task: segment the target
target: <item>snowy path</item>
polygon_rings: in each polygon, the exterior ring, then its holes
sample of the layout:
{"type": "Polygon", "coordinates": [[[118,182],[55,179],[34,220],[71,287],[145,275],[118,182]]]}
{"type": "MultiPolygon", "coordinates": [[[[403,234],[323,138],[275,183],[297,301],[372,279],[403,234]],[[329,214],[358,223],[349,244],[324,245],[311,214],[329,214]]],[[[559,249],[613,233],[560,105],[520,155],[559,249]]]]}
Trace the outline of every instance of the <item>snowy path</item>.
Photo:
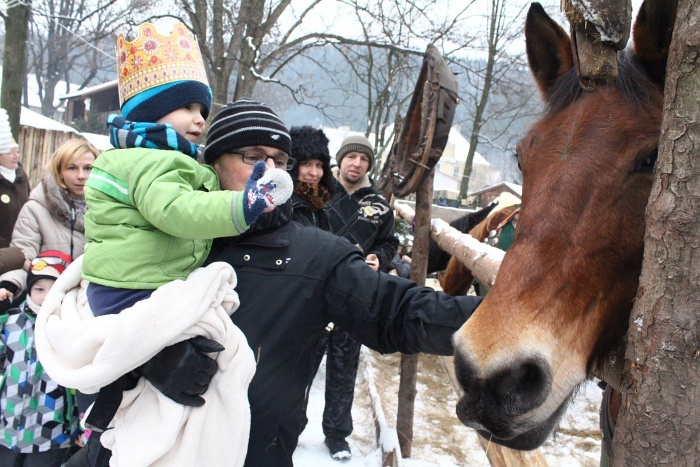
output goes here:
{"type": "Polygon", "coordinates": [[[369,408],[369,403],[366,392],[361,389],[365,386],[362,371],[358,371],[355,401],[353,405],[353,414],[354,432],[348,441],[354,457],[348,461],[336,461],[331,458],[328,450],[324,443],[324,437],[321,424],[324,405],[325,377],[325,357],[312,386],[307,414],[309,421],[305,430],[300,437],[298,446],[294,454],[294,464],[298,467],[372,467],[381,466],[381,453],[374,445],[374,427],[369,408]]]}

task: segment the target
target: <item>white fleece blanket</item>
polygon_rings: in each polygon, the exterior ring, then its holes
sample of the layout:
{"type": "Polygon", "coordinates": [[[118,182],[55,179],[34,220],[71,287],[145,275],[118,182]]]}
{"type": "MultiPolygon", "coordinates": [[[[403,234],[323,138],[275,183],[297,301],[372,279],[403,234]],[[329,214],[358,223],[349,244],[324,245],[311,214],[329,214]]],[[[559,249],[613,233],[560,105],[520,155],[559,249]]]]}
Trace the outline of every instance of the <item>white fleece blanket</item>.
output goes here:
{"type": "Polygon", "coordinates": [[[157,289],[151,297],[116,315],[94,317],[88,306],[85,291],[87,281],[81,281],[82,261],[81,256],[69,266],[50,290],[36,321],[36,344],[40,361],[50,376],[61,385],[93,394],[123,374],[143,364],[165,347],[198,335],[210,338],[222,344],[226,349],[215,356],[219,368],[203,397],[207,402],[200,408],[187,407],[170,400],[142,377],[135,389],[125,392],[122,403],[112,422],[113,428],[106,431],[101,438],[103,445],[113,451],[111,466],[137,466],[156,465],[171,466],[216,465],[243,466],[247,449],[250,426],[250,409],[247,394],[249,384],[255,372],[254,356],[243,333],[233,324],[229,316],[239,306],[235,271],[226,263],[216,263],[196,270],[184,281],[174,281],[157,289]]]}

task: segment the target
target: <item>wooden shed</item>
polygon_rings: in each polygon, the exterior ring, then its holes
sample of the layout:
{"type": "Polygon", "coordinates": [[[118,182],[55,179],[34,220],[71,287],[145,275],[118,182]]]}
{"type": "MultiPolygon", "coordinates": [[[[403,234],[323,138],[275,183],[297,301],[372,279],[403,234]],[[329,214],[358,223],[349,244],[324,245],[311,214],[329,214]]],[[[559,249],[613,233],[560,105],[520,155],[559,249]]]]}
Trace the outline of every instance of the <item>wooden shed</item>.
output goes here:
{"type": "Polygon", "coordinates": [[[522,186],[514,183],[502,182],[501,183],[487,187],[469,194],[467,198],[467,202],[466,207],[472,209],[478,209],[486,206],[500,195],[503,193],[509,193],[519,198],[522,198],[522,186]]]}
{"type": "Polygon", "coordinates": [[[18,142],[21,155],[20,159],[23,167],[29,177],[30,186],[34,187],[40,179],[43,169],[51,158],[57,148],[68,139],[79,137],[80,133],[76,129],[61,123],[30,110],[22,106],[20,117],[20,134],[18,142]]]}
{"type": "Polygon", "coordinates": [[[58,97],[64,103],[66,108],[64,116],[64,121],[68,124],[76,126],[83,132],[102,133],[106,133],[106,128],[105,123],[107,116],[111,113],[120,113],[119,97],[117,80],[113,80],[108,82],[85,88],[58,97]]]}

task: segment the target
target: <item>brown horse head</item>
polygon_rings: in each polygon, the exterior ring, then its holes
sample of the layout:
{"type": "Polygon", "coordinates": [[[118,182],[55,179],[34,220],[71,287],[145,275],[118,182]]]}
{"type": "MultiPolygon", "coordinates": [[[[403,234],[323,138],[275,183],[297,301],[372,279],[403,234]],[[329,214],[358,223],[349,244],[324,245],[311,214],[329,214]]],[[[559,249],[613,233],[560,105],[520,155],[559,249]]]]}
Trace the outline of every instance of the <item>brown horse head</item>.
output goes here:
{"type": "Polygon", "coordinates": [[[465,394],[456,407],[459,420],[496,442],[515,449],[533,449],[541,445],[557,425],[575,389],[585,379],[593,364],[624,337],[641,269],[645,223],[644,214],[653,179],[652,173],[660,132],[664,73],[675,13],[672,1],[648,0],[642,5],[634,26],[634,51],[626,50],[618,55],[619,79],[584,93],[573,67],[571,42],[565,31],[550,18],[539,4],[532,4],[527,17],[525,31],[530,68],[547,105],[544,114],[518,145],[517,152],[523,175],[523,201],[515,241],[504,257],[495,286],[454,338],[456,374],[465,394]]]}

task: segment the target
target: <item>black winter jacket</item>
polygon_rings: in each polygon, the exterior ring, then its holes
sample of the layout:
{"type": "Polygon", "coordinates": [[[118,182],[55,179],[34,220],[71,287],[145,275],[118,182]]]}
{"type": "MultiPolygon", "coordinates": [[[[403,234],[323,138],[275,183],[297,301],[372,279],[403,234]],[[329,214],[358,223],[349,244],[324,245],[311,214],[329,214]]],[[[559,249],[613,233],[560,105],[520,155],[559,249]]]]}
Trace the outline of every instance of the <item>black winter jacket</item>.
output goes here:
{"type": "Polygon", "coordinates": [[[21,167],[16,168],[16,178],[14,182],[11,182],[0,175],[0,248],[8,247],[12,239],[12,233],[18,216],[21,209],[28,199],[30,192],[28,177],[21,167]]]}
{"type": "MultiPolygon", "coordinates": [[[[380,271],[387,272],[391,269],[391,262],[398,249],[399,241],[395,234],[395,223],[393,211],[386,199],[375,189],[370,185],[358,189],[352,194],[347,193],[342,187],[337,195],[328,202],[325,208],[329,222],[331,232],[347,239],[354,245],[359,245],[362,249],[364,256],[373,253],[378,256],[380,271]]],[[[368,178],[366,183],[370,183],[368,178]]]]}
{"type": "Polygon", "coordinates": [[[257,360],[257,370],[249,388],[251,411],[251,430],[246,466],[290,466],[300,433],[304,410],[305,391],[315,369],[313,363],[318,342],[328,322],[333,321],[361,343],[379,352],[428,353],[449,355],[453,353],[451,336],[474,311],[481,299],[471,296],[453,297],[419,286],[408,280],[374,271],[368,267],[359,251],[345,239],[316,228],[302,226],[286,217],[260,231],[252,232],[216,243],[209,260],[224,261],[234,266],[238,280],[237,291],[242,305],[232,314],[232,321],[244,332],[257,360]]]}
{"type": "Polygon", "coordinates": [[[319,228],[327,231],[330,229],[326,213],[324,209],[313,212],[307,201],[295,193],[291,196],[293,211],[293,220],[304,226],[310,226],[319,228]]]}

